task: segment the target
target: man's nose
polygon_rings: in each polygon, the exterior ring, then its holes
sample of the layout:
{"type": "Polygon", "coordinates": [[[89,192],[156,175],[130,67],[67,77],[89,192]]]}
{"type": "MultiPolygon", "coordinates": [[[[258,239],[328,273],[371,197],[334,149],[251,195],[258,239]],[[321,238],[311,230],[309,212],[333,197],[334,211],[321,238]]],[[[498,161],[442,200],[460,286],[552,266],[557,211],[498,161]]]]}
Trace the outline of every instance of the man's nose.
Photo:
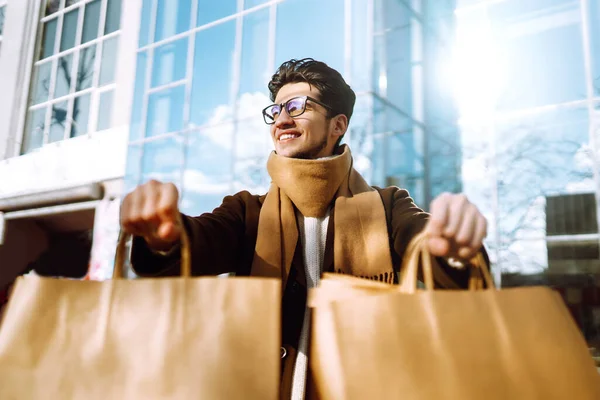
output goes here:
{"type": "Polygon", "coordinates": [[[275,123],[275,127],[278,128],[285,127],[293,124],[294,122],[293,118],[290,117],[287,111],[283,108],[277,118],[275,123]]]}

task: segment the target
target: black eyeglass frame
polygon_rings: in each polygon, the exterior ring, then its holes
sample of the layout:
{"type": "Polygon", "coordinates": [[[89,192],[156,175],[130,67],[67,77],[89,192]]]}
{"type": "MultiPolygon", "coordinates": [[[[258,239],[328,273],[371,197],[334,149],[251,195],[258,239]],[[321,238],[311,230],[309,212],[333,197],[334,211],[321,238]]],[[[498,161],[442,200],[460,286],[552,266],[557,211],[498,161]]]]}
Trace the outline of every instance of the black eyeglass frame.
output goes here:
{"type": "Polygon", "coordinates": [[[280,106],[280,110],[284,110],[291,118],[295,118],[301,116],[306,110],[306,102],[309,100],[317,104],[322,106],[328,110],[333,111],[333,108],[327,105],[320,101],[309,96],[298,96],[291,98],[281,104],[274,103],[264,108],[262,111],[264,122],[268,125],[272,125],[277,121],[273,117],[266,113],[268,109],[274,106],[280,106]],[[302,111],[298,115],[291,116],[287,109],[287,105],[292,101],[298,99],[304,99],[302,111]]]}

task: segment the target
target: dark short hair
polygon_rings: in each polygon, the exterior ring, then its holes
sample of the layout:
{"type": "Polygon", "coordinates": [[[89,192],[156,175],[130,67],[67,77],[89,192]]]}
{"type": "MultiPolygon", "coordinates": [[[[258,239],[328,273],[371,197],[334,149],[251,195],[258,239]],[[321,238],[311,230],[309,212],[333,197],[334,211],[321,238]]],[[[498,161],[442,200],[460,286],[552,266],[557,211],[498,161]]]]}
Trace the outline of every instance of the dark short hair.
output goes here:
{"type": "Polygon", "coordinates": [[[317,61],[311,58],[305,58],[300,60],[292,59],[283,63],[272,77],[268,85],[270,93],[271,100],[274,101],[280,89],[287,84],[305,82],[319,90],[320,94],[319,100],[332,108],[328,112],[328,118],[341,114],[345,115],[349,121],[352,115],[356,97],[355,93],[345,81],[340,73],[323,62],[317,61]]]}

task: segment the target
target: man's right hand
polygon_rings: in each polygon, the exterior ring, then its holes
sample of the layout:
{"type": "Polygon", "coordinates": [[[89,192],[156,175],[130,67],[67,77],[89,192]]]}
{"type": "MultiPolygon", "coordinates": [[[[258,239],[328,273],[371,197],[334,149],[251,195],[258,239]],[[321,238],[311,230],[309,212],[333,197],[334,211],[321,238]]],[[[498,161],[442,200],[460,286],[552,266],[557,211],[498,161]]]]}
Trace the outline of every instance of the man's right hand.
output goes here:
{"type": "Polygon", "coordinates": [[[179,213],[178,204],[179,194],[175,185],[171,183],[163,183],[153,180],[139,186],[125,197],[121,207],[120,222],[124,231],[133,235],[143,237],[150,248],[156,251],[168,251],[179,242],[182,228],[179,222],[179,213]]]}

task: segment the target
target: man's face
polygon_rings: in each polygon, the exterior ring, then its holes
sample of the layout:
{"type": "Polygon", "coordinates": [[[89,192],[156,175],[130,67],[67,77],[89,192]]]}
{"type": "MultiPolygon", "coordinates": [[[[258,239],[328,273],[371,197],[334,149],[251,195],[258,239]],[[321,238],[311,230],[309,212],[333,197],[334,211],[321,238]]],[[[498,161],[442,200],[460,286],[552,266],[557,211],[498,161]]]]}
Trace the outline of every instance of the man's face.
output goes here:
{"type": "MultiPolygon", "coordinates": [[[[282,109],[270,131],[277,154],[286,157],[308,159],[314,159],[332,155],[336,143],[339,137],[345,133],[345,119],[343,115],[327,119],[328,109],[307,99],[305,112],[294,118],[290,117],[286,110],[282,109]]],[[[280,89],[275,100],[275,104],[281,104],[290,99],[300,96],[309,96],[320,101],[320,92],[305,82],[287,84],[280,89]]]]}

